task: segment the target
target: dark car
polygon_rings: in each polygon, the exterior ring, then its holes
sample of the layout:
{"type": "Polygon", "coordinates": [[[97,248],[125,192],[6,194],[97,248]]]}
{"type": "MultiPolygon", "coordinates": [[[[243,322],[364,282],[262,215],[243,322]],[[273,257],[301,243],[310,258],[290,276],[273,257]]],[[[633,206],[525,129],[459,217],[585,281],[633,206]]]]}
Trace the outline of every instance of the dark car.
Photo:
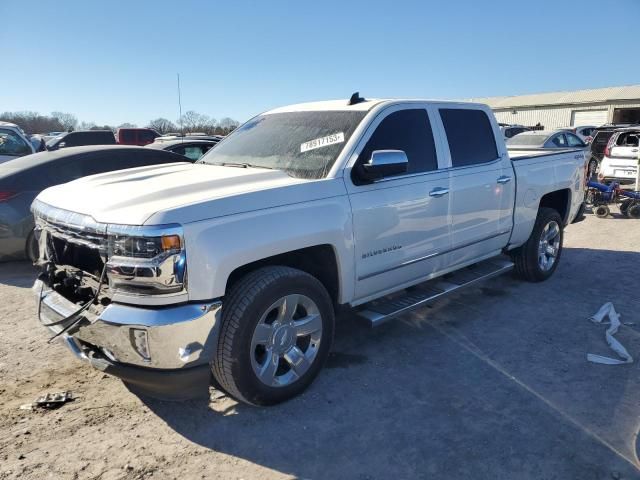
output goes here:
{"type": "Polygon", "coordinates": [[[176,140],[155,142],[146,146],[148,148],[158,150],[170,151],[184,156],[192,161],[196,161],[210,149],[219,142],[215,140],[194,139],[190,138],[176,140]]]}
{"type": "Polygon", "coordinates": [[[53,152],[47,151],[26,156],[0,164],[0,260],[7,260],[27,258],[34,259],[37,255],[37,247],[33,239],[34,222],[30,210],[31,203],[42,190],[54,185],[64,183],[89,175],[123,169],[159,164],[165,164],[186,161],[185,157],[171,152],[134,146],[116,146],[88,146],[67,148],[53,152]]]}
{"type": "Polygon", "coordinates": [[[110,130],[87,130],[83,131],[75,131],[62,134],[49,140],[46,144],[47,150],[55,150],[62,148],[92,145],[112,145],[116,144],[116,139],[114,133],[110,130]]]}
{"type": "Polygon", "coordinates": [[[154,142],[155,138],[160,136],[158,132],[150,128],[118,128],[115,135],[118,144],[127,145],[135,145],[144,146],[154,142]]]}

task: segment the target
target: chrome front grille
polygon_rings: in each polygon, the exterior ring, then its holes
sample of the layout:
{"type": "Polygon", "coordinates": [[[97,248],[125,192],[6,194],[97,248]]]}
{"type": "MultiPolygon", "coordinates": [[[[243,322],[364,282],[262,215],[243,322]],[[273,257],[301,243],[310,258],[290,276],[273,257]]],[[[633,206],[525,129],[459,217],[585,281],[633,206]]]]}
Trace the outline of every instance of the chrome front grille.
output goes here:
{"type": "Polygon", "coordinates": [[[107,244],[106,235],[100,232],[96,232],[85,228],[79,228],[74,226],[44,221],[40,224],[43,230],[53,237],[62,239],[70,243],[80,245],[99,250],[101,254],[106,253],[107,244]]]}
{"type": "Polygon", "coordinates": [[[86,247],[99,252],[102,257],[106,255],[108,247],[107,243],[106,224],[98,223],[89,216],[53,207],[36,200],[32,206],[36,227],[39,232],[41,252],[47,251],[50,247],[47,236],[75,245],[86,247]]]}

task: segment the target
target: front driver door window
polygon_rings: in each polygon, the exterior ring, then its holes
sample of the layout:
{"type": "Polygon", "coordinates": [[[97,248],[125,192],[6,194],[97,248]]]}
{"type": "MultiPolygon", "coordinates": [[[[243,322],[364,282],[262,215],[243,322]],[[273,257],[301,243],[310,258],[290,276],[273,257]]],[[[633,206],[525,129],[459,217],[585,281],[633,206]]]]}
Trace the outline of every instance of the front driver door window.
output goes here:
{"type": "Polygon", "coordinates": [[[444,264],[444,254],[449,249],[448,200],[447,195],[430,196],[429,192],[439,189],[448,190],[448,173],[439,169],[431,120],[426,108],[413,105],[391,107],[374,119],[359,146],[360,152],[351,173],[352,181],[347,183],[352,212],[356,257],[356,297],[361,299],[385,291],[397,289],[410,279],[422,278],[441,270],[444,264]],[[404,150],[409,162],[408,172],[367,184],[358,178],[358,165],[369,160],[374,150],[404,150]]]}
{"type": "Polygon", "coordinates": [[[587,146],[582,142],[580,138],[575,135],[568,133],[566,135],[567,143],[569,147],[578,148],[583,148],[587,146]]]}

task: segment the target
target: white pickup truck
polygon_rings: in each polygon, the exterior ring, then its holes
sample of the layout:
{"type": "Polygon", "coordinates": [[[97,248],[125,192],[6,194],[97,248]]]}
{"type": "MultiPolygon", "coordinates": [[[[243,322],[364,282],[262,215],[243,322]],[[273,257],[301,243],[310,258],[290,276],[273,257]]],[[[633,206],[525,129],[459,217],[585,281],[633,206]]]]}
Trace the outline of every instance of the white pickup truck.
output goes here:
{"type": "Polygon", "coordinates": [[[297,395],[313,381],[327,357],[333,339],[336,307],[350,306],[373,326],[468,285],[514,268],[520,277],[533,282],[549,279],[560,261],[564,226],[581,219],[586,162],[582,150],[519,152],[511,158],[490,108],[480,104],[411,100],[364,100],[355,94],[350,100],[302,104],[271,110],[248,121],[195,164],[181,163],[99,174],[44,190],[33,203],[43,270],[34,286],[40,322],[65,342],[76,355],[101,370],[122,378],[133,390],[158,397],[180,399],[207,393],[210,381],[240,401],[262,406],[277,403],[297,395]]]}

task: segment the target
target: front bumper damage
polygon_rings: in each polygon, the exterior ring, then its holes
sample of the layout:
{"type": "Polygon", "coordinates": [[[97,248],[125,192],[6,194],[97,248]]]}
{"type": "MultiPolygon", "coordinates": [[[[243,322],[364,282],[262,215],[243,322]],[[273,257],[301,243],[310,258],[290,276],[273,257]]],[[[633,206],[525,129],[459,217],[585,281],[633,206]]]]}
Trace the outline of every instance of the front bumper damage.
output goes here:
{"type": "MultiPolygon", "coordinates": [[[[142,307],[111,303],[103,309],[91,308],[82,313],[82,319],[73,327],[59,337],[78,358],[89,363],[95,368],[120,378],[135,392],[161,399],[178,400],[207,396],[211,373],[210,364],[215,354],[222,305],[220,301],[213,301],[158,307],[142,307]]],[[[32,287],[39,306],[39,320],[53,334],[57,334],[65,327],[64,323],[51,326],[46,325],[57,322],[78,310],[78,306],[51,288],[39,278],[32,287]]]]}

